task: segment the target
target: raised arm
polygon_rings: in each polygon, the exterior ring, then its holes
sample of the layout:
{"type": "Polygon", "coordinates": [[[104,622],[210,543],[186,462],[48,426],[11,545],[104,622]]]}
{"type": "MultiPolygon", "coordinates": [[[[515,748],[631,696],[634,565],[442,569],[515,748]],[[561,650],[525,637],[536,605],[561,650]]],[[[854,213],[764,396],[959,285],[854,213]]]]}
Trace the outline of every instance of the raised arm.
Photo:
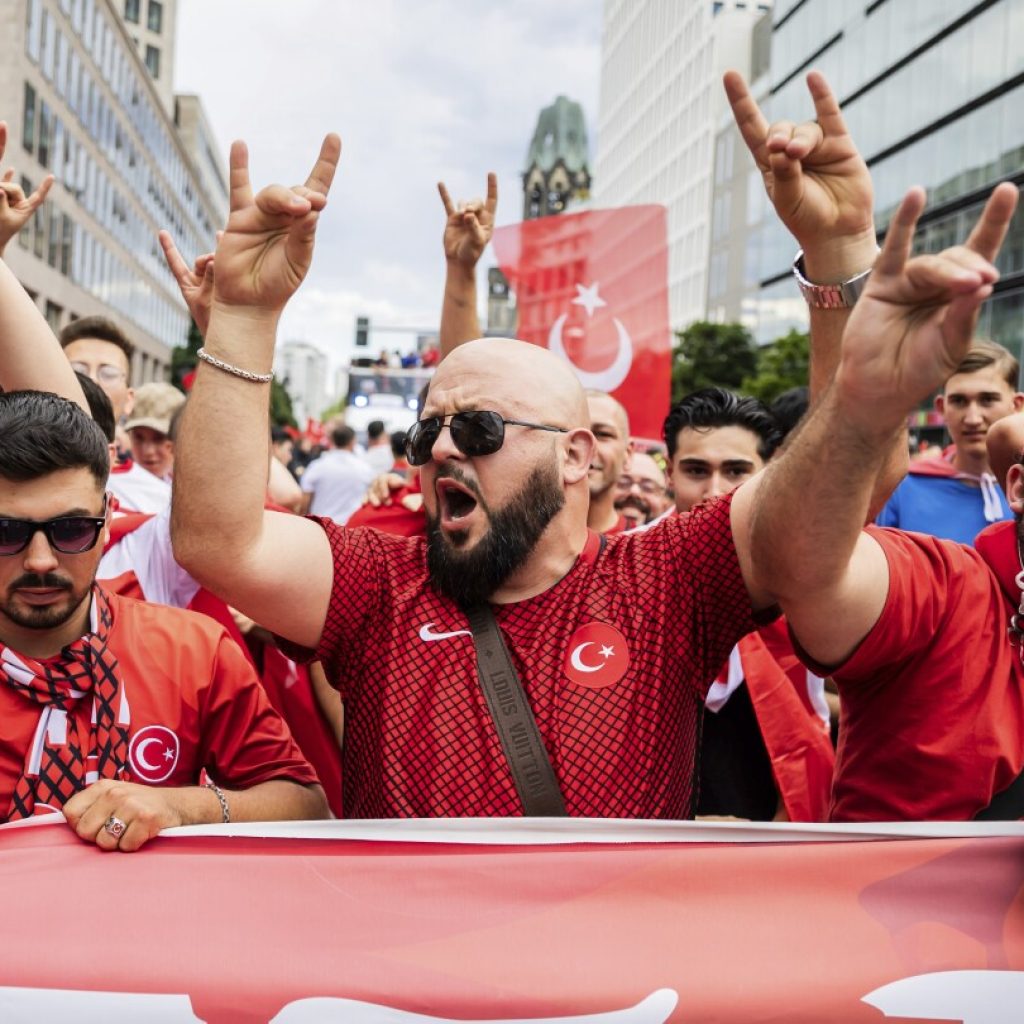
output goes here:
{"type": "Polygon", "coordinates": [[[888,566],[880,546],[861,529],[879,468],[910,410],[948,378],[970,345],[978,312],[998,276],[993,265],[1017,201],[1017,188],[1004,183],[993,192],[969,241],[942,253],[909,259],[914,230],[925,202],[922,189],[911,189],[894,218],[871,278],[846,327],[835,379],[785,453],[756,481],[737,492],[741,517],[750,516],[750,566],[755,592],[774,596],[788,616],[791,626],[807,652],[820,663],[836,664],[848,657],[878,619],[888,592],[888,566]]]}
{"type": "MultiPolygon", "coordinates": [[[[269,446],[269,385],[201,361],[176,446],[172,533],[176,559],[201,583],[260,624],[305,646],[315,646],[323,627],[331,588],[332,568],[328,540],[319,526],[295,516],[264,512],[269,446]]],[[[269,186],[254,196],[250,181],[246,146],[236,141],[230,156],[230,216],[215,253],[216,271],[205,351],[221,363],[260,377],[271,373],[277,325],[285,304],[304,279],[311,261],[318,216],[324,207],[340,154],[340,138],[328,134],[304,187],[269,186]]]]}
{"type": "Polygon", "coordinates": [[[461,343],[482,337],[477,308],[476,266],[493,233],[498,194],[496,173],[490,172],[487,178],[487,194],[484,200],[479,199],[454,205],[443,181],[437,184],[446,215],[443,242],[446,261],[446,276],[440,327],[440,350],[442,359],[461,343]]]}
{"type": "MultiPolygon", "coordinates": [[[[878,250],[873,220],[873,192],[869,171],[847,129],[838,104],[824,76],[814,70],[807,75],[807,85],[814,104],[816,120],[799,124],[784,120],[769,125],[740,74],[730,70],[723,79],[736,124],[758,168],[775,211],[804,253],[804,275],[815,284],[841,283],[871,268],[878,250]]],[[[851,309],[810,309],[811,359],[810,385],[813,402],[824,391],[837,365],[840,341],[851,309]]]]}

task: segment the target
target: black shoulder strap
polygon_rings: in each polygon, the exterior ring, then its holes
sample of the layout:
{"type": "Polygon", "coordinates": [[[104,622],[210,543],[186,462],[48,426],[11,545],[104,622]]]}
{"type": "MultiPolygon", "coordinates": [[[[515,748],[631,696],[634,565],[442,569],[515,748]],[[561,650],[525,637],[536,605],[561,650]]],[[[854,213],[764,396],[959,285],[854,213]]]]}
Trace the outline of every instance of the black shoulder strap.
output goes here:
{"type": "Polygon", "coordinates": [[[480,682],[523,806],[524,814],[529,817],[566,816],[564,800],[529,704],[497,623],[490,608],[485,605],[467,612],[476,650],[480,682]]]}
{"type": "Polygon", "coordinates": [[[1008,821],[1024,819],[1024,771],[1015,778],[1011,784],[999,793],[995,795],[989,805],[975,815],[974,820],[979,821],[1008,821]]]}

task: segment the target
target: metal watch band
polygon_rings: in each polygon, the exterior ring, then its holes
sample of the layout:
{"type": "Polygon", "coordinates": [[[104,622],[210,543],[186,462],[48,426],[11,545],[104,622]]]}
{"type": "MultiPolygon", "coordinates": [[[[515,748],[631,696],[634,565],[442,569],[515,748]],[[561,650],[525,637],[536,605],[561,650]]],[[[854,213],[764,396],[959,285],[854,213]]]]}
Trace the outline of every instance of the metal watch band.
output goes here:
{"type": "Polygon", "coordinates": [[[805,276],[803,251],[799,249],[793,262],[792,269],[799,288],[809,307],[816,309],[851,309],[864,289],[871,272],[870,267],[846,281],[830,284],[817,284],[810,281],[805,276]]]}

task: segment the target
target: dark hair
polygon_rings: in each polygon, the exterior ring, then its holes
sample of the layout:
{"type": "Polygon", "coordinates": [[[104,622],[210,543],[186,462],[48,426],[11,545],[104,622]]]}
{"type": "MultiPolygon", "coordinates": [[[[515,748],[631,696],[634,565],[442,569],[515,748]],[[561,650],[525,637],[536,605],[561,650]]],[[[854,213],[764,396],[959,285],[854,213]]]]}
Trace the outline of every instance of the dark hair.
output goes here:
{"type": "Polygon", "coordinates": [[[407,431],[399,430],[390,434],[390,444],[393,456],[396,460],[405,458],[405,446],[407,435],[407,431]]]}
{"type": "Polygon", "coordinates": [[[108,444],[99,426],[75,403],[51,393],[34,391],[12,391],[0,395],[0,477],[13,482],[28,482],[65,469],[87,468],[101,485],[105,485],[110,471],[108,444]]]}
{"type": "Polygon", "coordinates": [[[93,419],[106,437],[108,443],[114,443],[116,424],[112,404],[103,389],[90,378],[75,370],[76,376],[83,391],[93,419]]]}
{"type": "Polygon", "coordinates": [[[278,425],[271,426],[271,441],[274,445],[293,440],[285,428],[278,425]]]}
{"type": "Polygon", "coordinates": [[[87,316],[69,322],[60,332],[59,339],[62,349],[76,341],[86,339],[96,339],[113,344],[123,352],[127,361],[130,373],[134,351],[134,346],[115,323],[103,316],[87,316]]]}
{"type": "Polygon", "coordinates": [[[670,460],[675,457],[679,432],[684,429],[705,430],[729,426],[738,426],[751,432],[759,439],[758,454],[766,462],[780,443],[780,431],[770,411],[756,398],[738,396],[723,388],[709,387],[690,393],[672,407],[664,424],[664,437],[670,460]]]}
{"type": "Polygon", "coordinates": [[[375,420],[368,423],[367,430],[368,439],[373,441],[382,436],[385,432],[385,425],[383,421],[379,420],[375,420]]]}
{"type": "Polygon", "coordinates": [[[342,424],[334,428],[331,432],[331,438],[333,445],[337,448],[341,449],[349,447],[355,439],[355,433],[353,429],[346,425],[342,424]]]}
{"type": "Polygon", "coordinates": [[[778,424],[782,439],[785,439],[800,421],[809,408],[809,390],[807,386],[800,386],[789,389],[778,396],[768,408],[778,424]]]}

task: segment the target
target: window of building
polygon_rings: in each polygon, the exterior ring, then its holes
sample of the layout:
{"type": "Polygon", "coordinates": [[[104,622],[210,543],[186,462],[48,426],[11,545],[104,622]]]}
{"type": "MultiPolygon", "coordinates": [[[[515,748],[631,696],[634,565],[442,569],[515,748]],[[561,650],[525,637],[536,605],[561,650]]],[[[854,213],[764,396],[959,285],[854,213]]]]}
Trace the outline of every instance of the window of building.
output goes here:
{"type": "Polygon", "coordinates": [[[66,214],[61,215],[62,227],[60,257],[60,271],[64,275],[69,277],[72,260],[72,226],[70,217],[66,214]]]}
{"type": "Polygon", "coordinates": [[[138,24],[140,19],[140,0],[125,0],[125,5],[124,16],[126,21],[133,23],[138,24]]]}
{"type": "Polygon", "coordinates": [[[32,247],[34,255],[38,258],[42,259],[44,255],[46,236],[47,217],[50,207],[50,203],[44,203],[35,209],[33,216],[33,242],[32,247]]]}
{"type": "Polygon", "coordinates": [[[59,264],[61,235],[61,216],[54,211],[51,211],[47,252],[47,262],[52,268],[57,268],[59,264]]]}
{"type": "Polygon", "coordinates": [[[22,137],[24,149],[31,154],[34,150],[35,144],[36,109],[36,94],[33,86],[26,81],[24,92],[24,103],[22,137]]]}
{"type": "Polygon", "coordinates": [[[145,50],[145,65],[154,79],[159,79],[160,57],[160,49],[147,44],[145,50]]]}
{"type": "Polygon", "coordinates": [[[38,63],[40,56],[40,45],[41,9],[40,0],[28,0],[26,8],[26,52],[33,62],[38,63]]]}
{"type": "Polygon", "coordinates": [[[37,156],[39,162],[44,168],[48,168],[50,164],[51,126],[51,116],[49,106],[43,100],[40,104],[40,113],[38,147],[37,156]]]}
{"type": "Polygon", "coordinates": [[[45,318],[51,329],[56,335],[60,330],[60,322],[63,311],[63,308],[49,300],[45,301],[45,318]]]}
{"type": "Polygon", "coordinates": [[[160,33],[162,30],[162,3],[157,0],[149,0],[147,14],[147,26],[149,30],[155,33],[160,33]]]}

